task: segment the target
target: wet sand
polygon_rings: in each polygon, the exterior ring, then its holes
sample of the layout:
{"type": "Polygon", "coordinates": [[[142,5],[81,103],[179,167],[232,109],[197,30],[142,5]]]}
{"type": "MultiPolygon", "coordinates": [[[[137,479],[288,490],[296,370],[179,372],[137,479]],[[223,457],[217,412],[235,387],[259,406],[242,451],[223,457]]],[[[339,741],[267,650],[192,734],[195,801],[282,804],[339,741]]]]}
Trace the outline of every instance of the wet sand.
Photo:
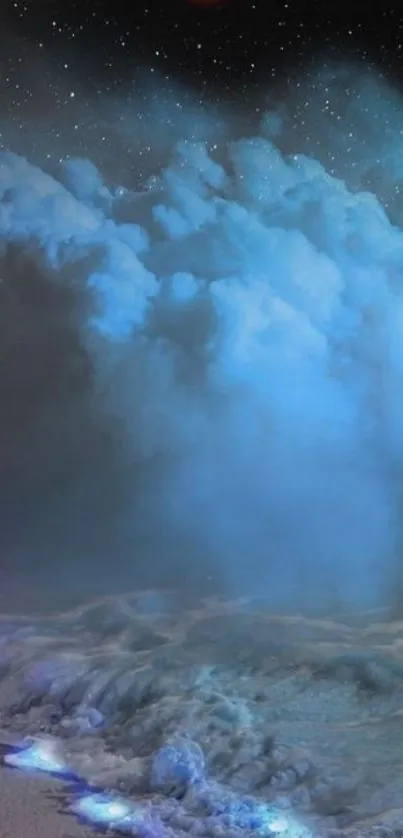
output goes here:
{"type": "Polygon", "coordinates": [[[47,777],[31,776],[3,768],[0,771],[0,838],[87,838],[94,835],[94,831],[79,825],[73,817],[59,812],[58,795],[61,790],[62,784],[53,781],[47,777]]]}
{"type": "MultiPolygon", "coordinates": [[[[47,776],[23,774],[0,766],[0,838],[88,838],[95,835],[95,831],[78,824],[75,818],[60,811],[59,795],[63,793],[63,784],[47,776]]],[[[16,581],[11,591],[9,578],[3,580],[0,572],[1,589],[0,596],[0,610],[4,613],[14,614],[46,611],[47,603],[41,591],[26,588],[16,581]]]]}

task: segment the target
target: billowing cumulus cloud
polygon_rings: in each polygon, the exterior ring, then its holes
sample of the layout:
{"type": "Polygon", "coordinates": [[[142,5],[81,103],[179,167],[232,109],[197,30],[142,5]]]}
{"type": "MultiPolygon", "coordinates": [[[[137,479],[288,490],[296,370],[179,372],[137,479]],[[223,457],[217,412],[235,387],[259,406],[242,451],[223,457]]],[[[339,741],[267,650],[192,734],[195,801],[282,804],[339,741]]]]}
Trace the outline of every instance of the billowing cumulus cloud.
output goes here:
{"type": "MultiPolygon", "coordinates": [[[[259,134],[218,143],[184,140],[174,143],[165,165],[140,193],[107,180],[91,160],[69,158],[52,176],[11,151],[0,157],[0,240],[3,256],[3,314],[13,331],[11,317],[28,316],[29,305],[7,309],[14,294],[35,294],[36,344],[42,327],[47,354],[55,352],[65,331],[65,358],[52,368],[52,386],[64,373],[60,395],[42,399],[18,445],[37,451],[22,475],[41,473],[49,502],[42,510],[40,543],[61,551],[66,566],[99,550],[100,573],[112,577],[113,555],[121,558],[131,580],[165,581],[179,571],[194,579],[208,578],[229,592],[264,594],[274,603],[376,604],[389,594],[399,572],[403,494],[403,341],[403,232],[390,219],[381,200],[391,193],[393,150],[384,155],[386,192],[363,191],[377,155],[378,133],[372,141],[373,160],[347,183],[341,170],[342,132],[325,140],[323,123],[316,124],[322,141],[316,157],[301,137],[301,149],[285,150],[282,109],[264,117],[259,134]],[[52,311],[48,296],[54,294],[59,327],[48,330],[52,311]]],[[[14,391],[26,392],[28,376],[16,380],[14,391]]],[[[18,369],[29,368],[29,345],[18,369]]],[[[39,369],[45,369],[48,359],[39,359],[39,369]]],[[[13,375],[14,351],[7,374],[13,375]]]]}

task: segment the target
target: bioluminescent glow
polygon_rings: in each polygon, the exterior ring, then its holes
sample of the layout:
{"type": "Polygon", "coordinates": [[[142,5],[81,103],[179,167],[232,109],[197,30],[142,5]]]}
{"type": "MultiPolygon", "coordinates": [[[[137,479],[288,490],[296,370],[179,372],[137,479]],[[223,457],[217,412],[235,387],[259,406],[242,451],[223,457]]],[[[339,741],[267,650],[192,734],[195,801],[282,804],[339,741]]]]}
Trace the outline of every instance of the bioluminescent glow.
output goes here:
{"type": "Polygon", "coordinates": [[[269,834],[291,838],[309,838],[310,834],[306,827],[295,821],[295,819],[284,814],[271,812],[266,821],[266,830],[260,830],[261,833],[269,834]]]}
{"type": "MultiPolygon", "coordinates": [[[[149,834],[150,830],[157,835],[164,835],[164,826],[159,817],[157,809],[136,806],[130,800],[100,791],[91,793],[87,785],[87,794],[78,793],[76,799],[71,803],[70,810],[74,815],[96,826],[111,828],[119,831],[128,829],[149,834]]],[[[251,799],[238,799],[234,796],[228,806],[220,807],[220,813],[226,826],[248,831],[265,838],[311,838],[311,831],[288,814],[273,806],[251,799]]],[[[86,786],[86,782],[74,775],[61,757],[58,741],[50,739],[34,740],[4,756],[3,760],[6,765],[26,771],[37,771],[64,776],[66,779],[73,776],[83,790],[86,786]]]]}
{"type": "Polygon", "coordinates": [[[55,774],[66,774],[70,773],[68,767],[61,757],[57,749],[57,743],[50,740],[38,740],[33,742],[26,747],[7,754],[4,758],[4,762],[9,766],[28,771],[42,771],[55,774]]]}
{"type": "Polygon", "coordinates": [[[273,817],[269,824],[269,828],[274,832],[278,834],[282,834],[288,831],[290,825],[286,818],[278,815],[273,817]]]}
{"type": "Polygon", "coordinates": [[[91,794],[81,797],[74,802],[71,807],[71,811],[78,816],[83,818],[97,825],[113,826],[115,827],[124,822],[130,822],[136,813],[134,807],[127,801],[101,793],[99,794],[91,794]]]}
{"type": "Polygon", "coordinates": [[[287,838],[309,838],[310,832],[304,825],[298,822],[288,814],[279,810],[278,808],[254,801],[248,800],[247,802],[243,801],[230,805],[228,809],[225,813],[231,825],[236,828],[255,832],[262,836],[287,836],[287,838]]]}

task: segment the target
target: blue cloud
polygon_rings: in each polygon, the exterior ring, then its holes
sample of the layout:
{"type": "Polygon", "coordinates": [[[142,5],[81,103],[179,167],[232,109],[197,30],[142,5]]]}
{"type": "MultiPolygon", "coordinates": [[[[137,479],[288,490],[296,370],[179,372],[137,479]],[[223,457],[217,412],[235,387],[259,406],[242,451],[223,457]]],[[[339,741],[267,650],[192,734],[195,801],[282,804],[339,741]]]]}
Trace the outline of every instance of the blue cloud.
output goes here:
{"type": "Polygon", "coordinates": [[[125,532],[135,529],[146,508],[150,529],[160,528],[173,549],[196,544],[200,555],[208,555],[230,591],[266,592],[273,602],[334,600],[365,605],[379,602],[394,566],[401,525],[403,419],[400,394],[403,380],[402,322],[403,232],[392,223],[376,194],[353,188],[326,168],[326,157],[281,152],[282,119],[271,111],[262,123],[262,136],[228,143],[217,160],[200,140],[175,143],[170,161],[146,191],[137,194],[108,185],[92,162],[73,160],[61,170],[60,181],[11,152],[0,157],[0,240],[36,250],[56,281],[61,270],[73,278],[76,259],[89,256],[80,294],[92,301],[80,335],[94,366],[93,396],[104,415],[118,420],[128,463],[151,467],[139,510],[138,490],[131,498],[130,478],[122,511],[125,532]],[[119,222],[121,202],[125,202],[125,223],[119,222]]]}

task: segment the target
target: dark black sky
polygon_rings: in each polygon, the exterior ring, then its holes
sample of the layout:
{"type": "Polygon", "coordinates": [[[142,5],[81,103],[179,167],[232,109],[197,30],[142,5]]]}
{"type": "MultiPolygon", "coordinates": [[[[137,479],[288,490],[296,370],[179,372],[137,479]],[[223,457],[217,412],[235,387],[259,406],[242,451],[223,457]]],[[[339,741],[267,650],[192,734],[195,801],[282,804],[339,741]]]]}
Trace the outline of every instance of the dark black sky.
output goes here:
{"type": "MultiPolygon", "coordinates": [[[[153,0],[128,3],[124,0],[79,0],[73,3],[62,0],[5,0],[2,5],[3,32],[10,30],[23,41],[20,46],[42,49],[56,58],[66,57],[86,66],[89,76],[106,91],[132,81],[139,68],[151,68],[173,79],[192,83],[198,89],[208,88],[218,95],[247,95],[263,82],[294,69],[299,70],[319,51],[336,58],[349,56],[382,65],[383,70],[400,75],[403,13],[396,2],[362,2],[341,3],[334,0],[274,0],[227,0],[221,3],[203,3],[187,0],[153,0]]],[[[7,53],[7,39],[3,37],[2,50],[4,61],[7,53]]]]}

